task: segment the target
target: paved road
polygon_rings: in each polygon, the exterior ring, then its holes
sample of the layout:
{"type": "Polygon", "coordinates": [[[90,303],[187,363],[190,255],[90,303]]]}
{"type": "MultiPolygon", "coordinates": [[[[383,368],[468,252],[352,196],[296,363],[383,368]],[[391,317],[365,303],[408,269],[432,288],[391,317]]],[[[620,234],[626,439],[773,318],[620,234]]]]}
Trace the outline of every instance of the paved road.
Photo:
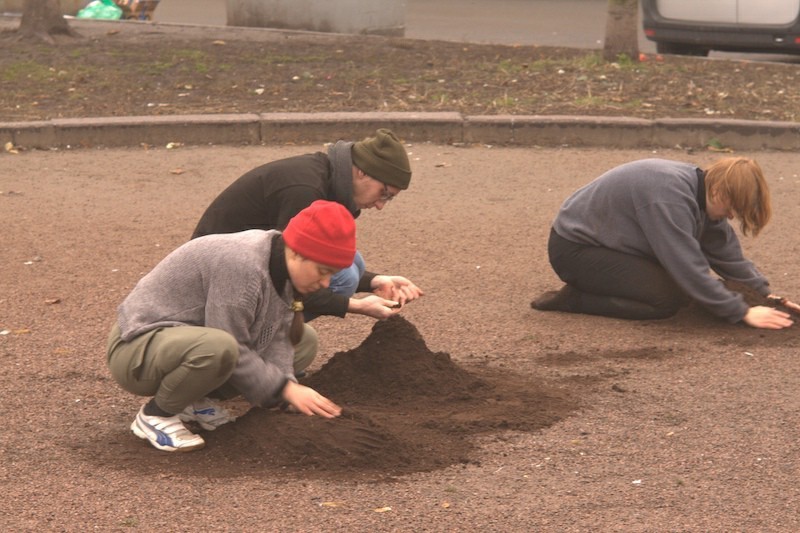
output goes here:
{"type": "MultiPolygon", "coordinates": [[[[462,42],[576,47],[586,49],[597,49],[602,47],[605,32],[607,0],[406,0],[406,37],[418,39],[437,39],[462,42]]],[[[154,14],[154,20],[160,22],[214,26],[226,26],[226,0],[161,0],[154,14]]],[[[712,52],[710,58],[789,62],[800,63],[800,56],[741,54],[712,52]]],[[[639,36],[639,47],[642,52],[655,54],[655,44],[645,38],[640,27],[639,36]]],[[[0,12],[5,5],[17,6],[18,2],[0,0],[0,12]]]]}
{"type": "MultiPolygon", "coordinates": [[[[557,46],[567,46],[590,49],[602,47],[605,30],[607,0],[406,0],[406,37],[421,39],[438,39],[463,42],[557,46]]],[[[225,0],[161,0],[155,14],[155,21],[211,25],[226,25],[225,0]]],[[[655,52],[654,45],[640,35],[640,49],[647,52],[655,52]]]]}
{"type": "MultiPolygon", "coordinates": [[[[418,39],[437,39],[462,42],[576,47],[586,49],[603,48],[608,0],[406,0],[406,37],[418,39]]],[[[208,25],[226,25],[225,0],[161,0],[155,15],[156,21],[208,25]]],[[[737,54],[711,51],[710,59],[742,59],[762,61],[800,62],[800,57],[772,54],[737,54]]],[[[645,38],[640,25],[639,36],[639,50],[645,53],[655,53],[655,44],[645,38]]]]}

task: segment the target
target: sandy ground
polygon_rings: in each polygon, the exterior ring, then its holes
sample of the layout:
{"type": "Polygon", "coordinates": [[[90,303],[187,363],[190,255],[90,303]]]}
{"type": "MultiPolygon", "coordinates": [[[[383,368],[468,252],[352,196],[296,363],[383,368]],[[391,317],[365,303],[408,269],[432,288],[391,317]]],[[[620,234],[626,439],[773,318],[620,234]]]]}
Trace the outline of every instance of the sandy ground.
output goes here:
{"type": "MultiPolygon", "coordinates": [[[[612,165],[652,155],[707,164],[717,154],[703,153],[410,145],[415,173],[411,188],[381,212],[366,212],[359,220],[359,246],[372,270],[405,275],[425,289],[426,296],[403,311],[425,344],[413,346],[422,359],[445,353],[445,373],[427,390],[409,378],[390,380],[386,401],[354,395],[369,384],[336,382],[325,362],[372,351],[377,359],[386,355],[370,334],[375,321],[362,317],[316,320],[323,346],[310,379],[337,386],[345,408],[357,414],[330,426],[296,415],[261,416],[276,429],[254,433],[252,412],[212,435],[205,450],[177,457],[153,450],[130,434],[128,426],[142,400],[118,389],[104,366],[104,344],[116,307],[139,278],[188,236],[209,200],[239,174],[265,161],[322,148],[317,146],[220,147],[29,152],[0,155],[0,221],[3,259],[0,265],[0,380],[4,407],[0,443],[0,528],[6,531],[547,531],[798,531],[800,410],[797,326],[778,333],[725,324],[692,307],[670,320],[635,322],[532,311],[528,302],[542,291],[559,286],[544,253],[549,224],[565,196],[612,165]],[[347,424],[370,426],[375,461],[354,458],[347,424]],[[460,398],[443,392],[457,373],[490,385],[479,389],[459,389],[460,398]],[[310,452],[300,457],[285,442],[293,438],[310,452]],[[315,444],[343,448],[342,461],[315,444]],[[430,440],[410,439],[426,429],[430,440]]],[[[800,239],[795,224],[800,201],[797,154],[755,153],[770,180],[775,206],[774,222],[756,239],[745,239],[744,248],[782,295],[800,297],[797,261],[800,239]]]]}

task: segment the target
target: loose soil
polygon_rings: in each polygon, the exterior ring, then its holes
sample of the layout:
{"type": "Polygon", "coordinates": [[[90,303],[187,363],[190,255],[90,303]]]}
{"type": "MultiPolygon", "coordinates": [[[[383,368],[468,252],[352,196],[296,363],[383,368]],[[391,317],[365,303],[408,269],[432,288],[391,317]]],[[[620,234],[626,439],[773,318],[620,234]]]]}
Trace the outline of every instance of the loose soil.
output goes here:
{"type": "Polygon", "coordinates": [[[365,36],[348,36],[234,28],[203,28],[135,22],[70,21],[83,38],[56,37],[58,45],[18,42],[12,30],[17,22],[13,19],[0,23],[0,70],[3,88],[0,94],[1,121],[20,121],[80,117],[162,115],[166,114],[349,111],[456,111],[468,115],[500,114],[718,118],[790,121],[798,120],[799,99],[797,65],[762,62],[714,60],[675,56],[647,56],[642,63],[624,59],[610,64],[601,59],[598,51],[537,46],[488,45],[365,36]]]}
{"type": "MultiPolygon", "coordinates": [[[[302,382],[347,407],[340,419],[330,420],[287,413],[277,410],[251,409],[234,422],[210,433],[194,427],[207,439],[207,449],[190,457],[153,452],[142,442],[127,437],[101,453],[100,459],[137,472],[169,470],[183,476],[197,475],[221,477],[262,476],[271,470],[296,477],[351,479],[366,476],[375,479],[388,479],[417,472],[426,472],[461,464],[480,464],[474,440],[476,436],[508,431],[532,432],[543,428],[568,415],[578,407],[578,402],[551,385],[520,377],[488,373],[474,374],[458,366],[447,353],[430,351],[417,329],[400,315],[375,324],[370,335],[357,348],[334,354],[321,369],[302,382]],[[119,457],[130,458],[127,466],[119,457]],[[142,465],[142,453],[148,458],[142,465]]],[[[78,445],[98,454],[88,441],[78,445]]]]}

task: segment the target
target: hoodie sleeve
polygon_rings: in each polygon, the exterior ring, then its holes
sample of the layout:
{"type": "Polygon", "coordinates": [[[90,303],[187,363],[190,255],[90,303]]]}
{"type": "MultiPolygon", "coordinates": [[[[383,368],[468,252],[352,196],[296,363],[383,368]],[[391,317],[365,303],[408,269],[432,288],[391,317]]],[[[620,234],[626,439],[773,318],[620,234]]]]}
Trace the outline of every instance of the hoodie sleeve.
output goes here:
{"type": "Polygon", "coordinates": [[[740,242],[734,230],[726,220],[709,222],[701,238],[701,245],[704,253],[708,259],[712,269],[724,279],[740,282],[750,287],[765,297],[771,293],[768,280],[763,276],[752,262],[744,257],[740,242]]]}
{"type": "Polygon", "coordinates": [[[715,314],[733,323],[741,320],[749,309],[741,295],[729,291],[720,280],[711,275],[711,266],[703,251],[699,240],[695,237],[699,232],[695,215],[687,204],[663,202],[651,202],[637,209],[637,218],[656,258],[659,262],[688,295],[715,314]]]}
{"type": "Polygon", "coordinates": [[[206,310],[206,325],[227,331],[236,338],[239,345],[239,357],[233,373],[228,381],[254,406],[269,407],[278,404],[281,399],[281,394],[288,380],[294,380],[292,365],[293,359],[293,350],[285,327],[281,329],[265,349],[269,350],[269,357],[263,357],[256,351],[257,339],[253,339],[250,328],[255,318],[248,308],[230,305],[223,306],[209,306],[206,310]]]}

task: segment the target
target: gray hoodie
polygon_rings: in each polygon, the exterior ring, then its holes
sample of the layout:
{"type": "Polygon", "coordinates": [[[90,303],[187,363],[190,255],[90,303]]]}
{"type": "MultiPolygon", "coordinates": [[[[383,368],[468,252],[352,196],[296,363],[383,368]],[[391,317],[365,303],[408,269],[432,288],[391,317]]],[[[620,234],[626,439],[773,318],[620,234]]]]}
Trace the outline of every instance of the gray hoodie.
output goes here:
{"type": "MultiPolygon", "coordinates": [[[[239,359],[229,382],[253,405],[268,407],[279,402],[282,389],[288,380],[295,380],[293,370],[293,349],[288,335],[293,314],[291,310],[292,294],[291,282],[278,289],[274,286],[269,269],[273,238],[279,231],[248,230],[244,232],[206,236],[189,241],[168,255],[152,271],[142,278],[118,308],[118,321],[122,340],[128,341],[141,334],[162,327],[203,326],[223,330],[231,334],[239,343],[239,359]]],[[[284,272],[282,278],[288,280],[288,275],[284,272]]]]}
{"type": "Polygon", "coordinates": [[[728,291],[720,280],[710,274],[711,269],[724,279],[739,281],[764,295],[769,294],[769,282],[744,255],[739,240],[734,230],[726,220],[713,221],[707,217],[702,173],[695,165],[659,159],[646,159],[621,165],[607,172],[577,191],[564,202],[553,224],[554,229],[559,236],[576,243],[600,246],[630,254],[654,259],[661,264],[686,293],[715,314],[732,322],[740,321],[749,309],[741,295],[728,291]]]}

